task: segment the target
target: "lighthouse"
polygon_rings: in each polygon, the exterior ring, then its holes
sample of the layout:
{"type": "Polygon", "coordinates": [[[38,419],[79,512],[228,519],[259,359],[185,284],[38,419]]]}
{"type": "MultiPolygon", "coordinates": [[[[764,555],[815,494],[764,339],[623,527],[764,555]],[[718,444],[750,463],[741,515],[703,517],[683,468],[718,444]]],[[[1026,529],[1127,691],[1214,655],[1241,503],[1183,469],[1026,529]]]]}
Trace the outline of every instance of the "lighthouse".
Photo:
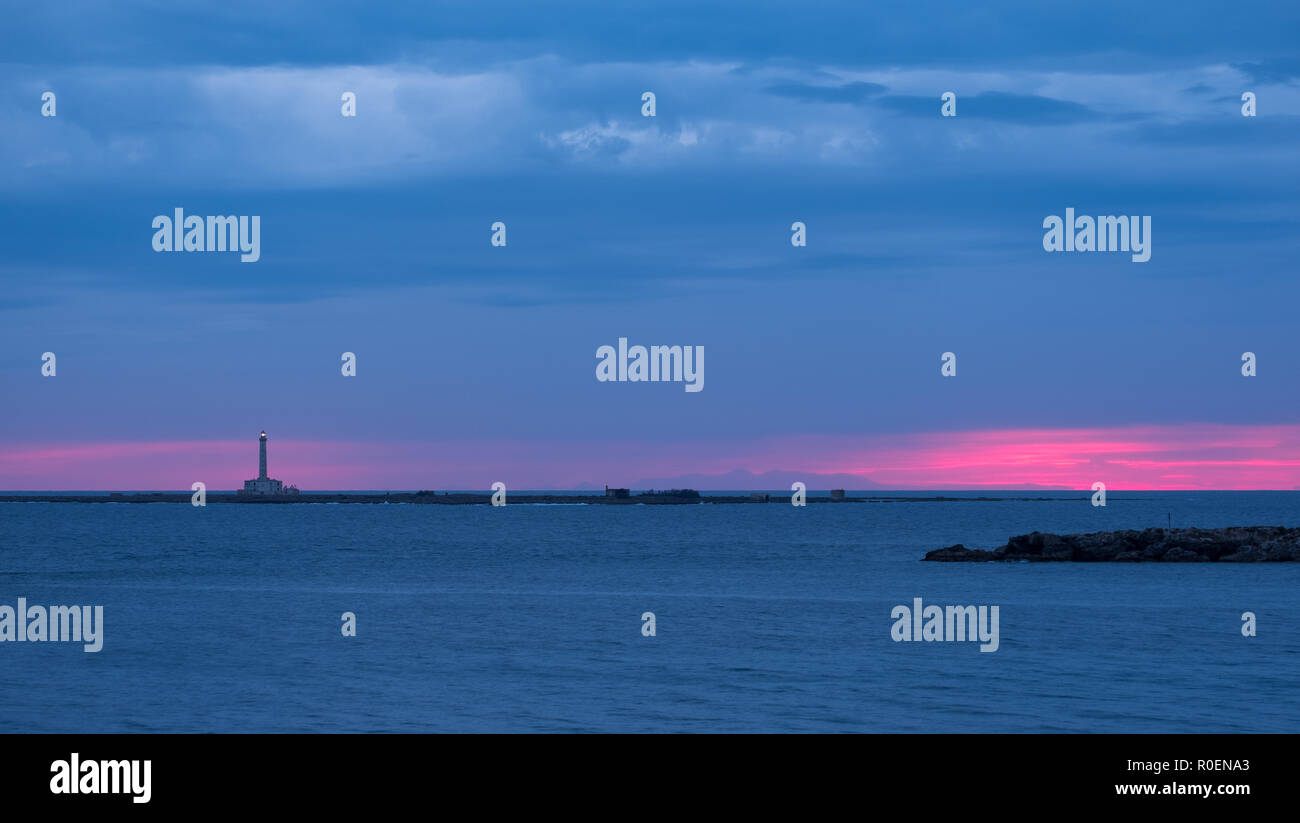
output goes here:
{"type": "Polygon", "coordinates": [[[257,479],[245,480],[243,489],[237,493],[242,496],[265,496],[298,495],[299,491],[296,486],[284,486],[282,481],[268,477],[267,456],[267,434],[264,429],[259,435],[259,471],[257,479]]]}
{"type": "Polygon", "coordinates": [[[258,480],[263,481],[268,480],[267,469],[267,433],[263,430],[260,435],[259,446],[259,473],[258,480]]]}

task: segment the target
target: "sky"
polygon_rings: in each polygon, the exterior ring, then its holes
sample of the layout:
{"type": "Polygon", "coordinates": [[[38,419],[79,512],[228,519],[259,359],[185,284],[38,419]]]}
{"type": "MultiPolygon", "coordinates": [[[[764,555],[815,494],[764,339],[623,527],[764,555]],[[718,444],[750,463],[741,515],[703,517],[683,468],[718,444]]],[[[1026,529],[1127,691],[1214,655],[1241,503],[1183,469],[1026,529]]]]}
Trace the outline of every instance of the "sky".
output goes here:
{"type": "Polygon", "coordinates": [[[1300,203],[1300,5],[1288,3],[1096,2],[1070,9],[1033,3],[472,3],[72,3],[30,4],[9,13],[0,41],[0,489],[230,489],[255,476],[257,432],[269,432],[272,475],[304,489],[566,488],[690,484],[697,488],[783,488],[804,477],[810,488],[922,488],[1300,489],[1300,346],[1295,342],[1300,203]],[[1043,220],[1070,208],[1080,215],[1150,215],[1153,254],[1141,264],[1124,253],[1046,253],[1043,220]],[[152,220],[179,207],[188,215],[259,215],[261,255],[154,251],[152,220]],[[706,387],[596,380],[597,350],[618,343],[704,347],[706,387]],[[941,94],[957,94],[957,117],[941,117],[941,94]],[[356,353],[356,377],[340,374],[341,353],[356,353]],[[356,94],[356,117],[340,115],[342,92],[356,94]],[[807,246],[791,245],[792,222],[807,225],[807,246]],[[1257,117],[1242,117],[1242,93],[1256,95],[1257,117]],[[41,116],[43,92],[56,93],[56,116],[41,116]],[[490,244],[495,221],[507,224],[506,246],[490,244]],[[956,376],[941,375],[942,353],[956,354],[956,376]],[[642,117],[643,92],[656,94],[656,116],[642,117]],[[1242,353],[1256,354],[1256,376],[1242,376],[1242,353]],[[56,376],[42,375],[43,353],[56,354],[56,376]]]}

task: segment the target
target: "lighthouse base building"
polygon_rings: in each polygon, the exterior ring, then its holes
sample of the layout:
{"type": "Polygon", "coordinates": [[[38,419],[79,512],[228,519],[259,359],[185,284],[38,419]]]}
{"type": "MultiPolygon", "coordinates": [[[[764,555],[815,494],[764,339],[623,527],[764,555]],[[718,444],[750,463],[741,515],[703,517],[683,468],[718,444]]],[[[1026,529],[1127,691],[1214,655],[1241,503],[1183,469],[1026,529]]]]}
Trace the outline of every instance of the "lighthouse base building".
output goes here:
{"type": "Polygon", "coordinates": [[[259,441],[259,476],[255,479],[245,480],[243,489],[238,491],[239,495],[259,496],[282,495],[298,495],[299,491],[296,486],[284,486],[281,480],[267,477],[267,433],[262,430],[259,441]]]}

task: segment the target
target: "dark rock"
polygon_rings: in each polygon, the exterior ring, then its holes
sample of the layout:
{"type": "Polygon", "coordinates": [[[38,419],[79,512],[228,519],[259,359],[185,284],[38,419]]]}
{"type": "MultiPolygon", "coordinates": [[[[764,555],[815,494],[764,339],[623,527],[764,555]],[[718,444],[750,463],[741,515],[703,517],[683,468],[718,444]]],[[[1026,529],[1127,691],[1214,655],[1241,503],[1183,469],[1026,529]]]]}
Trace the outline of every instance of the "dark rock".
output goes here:
{"type": "Polygon", "coordinates": [[[986,550],[969,549],[960,544],[928,552],[924,559],[935,561],[991,561],[995,559],[994,553],[986,550]]]}
{"type": "Polygon", "coordinates": [[[925,560],[948,561],[1064,561],[1089,562],[1256,562],[1300,561],[1300,528],[1272,527],[1231,527],[1220,529],[1168,529],[1156,528],[1064,535],[1037,532],[1010,537],[1005,545],[991,551],[967,548],[961,544],[927,553],[925,560]]]}
{"type": "Polygon", "coordinates": [[[1210,560],[1208,556],[1188,549],[1180,548],[1172,548],[1162,556],[1161,562],[1184,562],[1205,561],[1210,560]]]}
{"type": "Polygon", "coordinates": [[[1261,546],[1242,547],[1236,552],[1223,556],[1219,558],[1221,562],[1260,562],[1268,559],[1268,548],[1261,546]]]}

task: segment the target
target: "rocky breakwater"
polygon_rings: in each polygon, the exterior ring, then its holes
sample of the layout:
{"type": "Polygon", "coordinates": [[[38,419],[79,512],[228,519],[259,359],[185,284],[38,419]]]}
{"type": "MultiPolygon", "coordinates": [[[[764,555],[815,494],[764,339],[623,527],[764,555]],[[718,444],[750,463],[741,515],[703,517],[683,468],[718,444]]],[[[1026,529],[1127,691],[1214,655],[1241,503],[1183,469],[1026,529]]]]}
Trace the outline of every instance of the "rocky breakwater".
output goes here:
{"type": "Polygon", "coordinates": [[[1010,538],[1006,545],[993,550],[972,549],[960,544],[928,552],[923,560],[932,561],[1058,561],[1091,562],[1255,562],[1300,561],[1300,528],[1257,526],[1213,529],[1170,529],[1156,528],[1063,535],[1035,532],[1010,538]]]}

